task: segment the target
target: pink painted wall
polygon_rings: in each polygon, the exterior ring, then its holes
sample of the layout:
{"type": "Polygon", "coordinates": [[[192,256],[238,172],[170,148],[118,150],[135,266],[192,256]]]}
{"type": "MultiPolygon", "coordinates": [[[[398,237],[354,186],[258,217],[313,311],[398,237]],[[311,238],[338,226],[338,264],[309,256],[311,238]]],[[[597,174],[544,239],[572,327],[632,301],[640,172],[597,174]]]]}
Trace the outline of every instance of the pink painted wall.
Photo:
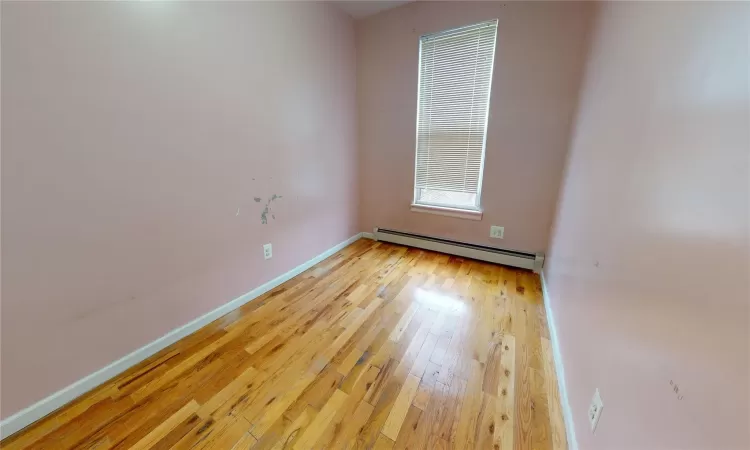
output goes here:
{"type": "Polygon", "coordinates": [[[356,23],[358,134],[360,157],[360,229],[368,231],[377,226],[526,251],[546,251],[576,104],[585,53],[585,40],[592,8],[590,4],[569,2],[536,3],[529,2],[416,2],[376,15],[356,23]],[[496,18],[499,22],[487,141],[482,200],[484,220],[476,221],[412,212],[410,206],[413,196],[419,35],[496,18]],[[505,226],[505,239],[501,241],[488,238],[490,225],[505,226]]]}
{"type": "Polygon", "coordinates": [[[594,30],[578,114],[560,199],[546,275],[566,372],[567,386],[580,449],[706,449],[737,450],[750,448],[750,368],[750,236],[750,126],[749,57],[750,3],[603,3],[594,30]],[[599,387],[605,405],[595,436],[590,433],[585,412],[595,389],[599,387]],[[670,379],[681,387],[682,401],[673,393],[670,379]]]}
{"type": "Polygon", "coordinates": [[[56,2],[2,3],[2,24],[2,418],[9,415],[304,262],[358,232],[356,213],[355,62],[353,21],[335,7],[324,3],[56,2]],[[273,194],[284,196],[272,204],[275,216],[264,226],[259,219],[265,202],[273,194]],[[274,259],[263,261],[262,243],[274,243],[274,259]]]}

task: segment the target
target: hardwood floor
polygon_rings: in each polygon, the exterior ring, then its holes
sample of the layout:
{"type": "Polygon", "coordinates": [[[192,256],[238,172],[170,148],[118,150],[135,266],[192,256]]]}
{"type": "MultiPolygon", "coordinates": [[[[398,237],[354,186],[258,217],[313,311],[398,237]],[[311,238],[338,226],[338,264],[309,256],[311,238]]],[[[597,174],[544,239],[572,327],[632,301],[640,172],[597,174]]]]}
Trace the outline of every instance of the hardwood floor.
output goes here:
{"type": "Polygon", "coordinates": [[[565,449],[565,434],[539,280],[534,273],[368,240],[360,240],[309,270],[193,334],[0,444],[4,450],[27,449],[326,449],[333,448],[412,449],[565,449]]]}

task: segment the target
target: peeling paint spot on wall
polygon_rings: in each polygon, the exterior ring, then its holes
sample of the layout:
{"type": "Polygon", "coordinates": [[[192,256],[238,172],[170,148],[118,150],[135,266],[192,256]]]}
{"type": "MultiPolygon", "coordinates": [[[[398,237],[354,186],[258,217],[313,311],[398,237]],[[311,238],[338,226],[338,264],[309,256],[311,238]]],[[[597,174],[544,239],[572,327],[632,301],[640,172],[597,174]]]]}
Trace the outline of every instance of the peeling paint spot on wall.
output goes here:
{"type": "MultiPolygon", "coordinates": [[[[261,214],[261,224],[268,224],[268,215],[271,214],[271,218],[275,220],[275,215],[271,213],[271,203],[275,200],[280,199],[283,197],[274,193],[269,199],[266,204],[261,214]]],[[[260,198],[255,197],[255,201],[258,202],[260,201],[260,198]]]]}

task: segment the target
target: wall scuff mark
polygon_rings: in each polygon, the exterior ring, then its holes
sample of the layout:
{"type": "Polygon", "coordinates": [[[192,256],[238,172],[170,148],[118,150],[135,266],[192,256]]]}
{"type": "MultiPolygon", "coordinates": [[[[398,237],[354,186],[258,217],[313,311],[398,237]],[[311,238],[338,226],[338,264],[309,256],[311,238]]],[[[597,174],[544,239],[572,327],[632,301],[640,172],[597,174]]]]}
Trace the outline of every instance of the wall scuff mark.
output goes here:
{"type": "MultiPolygon", "coordinates": [[[[268,214],[271,213],[271,204],[274,200],[283,198],[281,195],[273,194],[269,199],[266,204],[264,209],[261,214],[261,224],[268,224],[268,214]]],[[[256,197],[255,199],[256,203],[260,201],[260,198],[256,197]]],[[[275,221],[275,215],[271,214],[271,216],[275,221]]]]}

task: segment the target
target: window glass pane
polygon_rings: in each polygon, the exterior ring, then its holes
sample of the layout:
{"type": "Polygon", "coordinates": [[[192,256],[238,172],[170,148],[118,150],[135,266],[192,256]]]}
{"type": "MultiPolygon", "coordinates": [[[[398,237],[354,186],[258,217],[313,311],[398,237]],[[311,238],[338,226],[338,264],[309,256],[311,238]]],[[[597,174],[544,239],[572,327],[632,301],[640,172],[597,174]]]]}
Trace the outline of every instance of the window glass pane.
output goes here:
{"type": "Polygon", "coordinates": [[[491,83],[498,20],[494,20],[420,37],[420,47],[415,180],[415,203],[443,206],[464,209],[478,209],[481,186],[491,83]]]}
{"type": "Polygon", "coordinates": [[[456,207],[466,209],[476,209],[477,207],[476,203],[477,195],[476,193],[471,193],[430,189],[420,188],[418,191],[418,203],[428,204],[437,206],[456,207]]]}

